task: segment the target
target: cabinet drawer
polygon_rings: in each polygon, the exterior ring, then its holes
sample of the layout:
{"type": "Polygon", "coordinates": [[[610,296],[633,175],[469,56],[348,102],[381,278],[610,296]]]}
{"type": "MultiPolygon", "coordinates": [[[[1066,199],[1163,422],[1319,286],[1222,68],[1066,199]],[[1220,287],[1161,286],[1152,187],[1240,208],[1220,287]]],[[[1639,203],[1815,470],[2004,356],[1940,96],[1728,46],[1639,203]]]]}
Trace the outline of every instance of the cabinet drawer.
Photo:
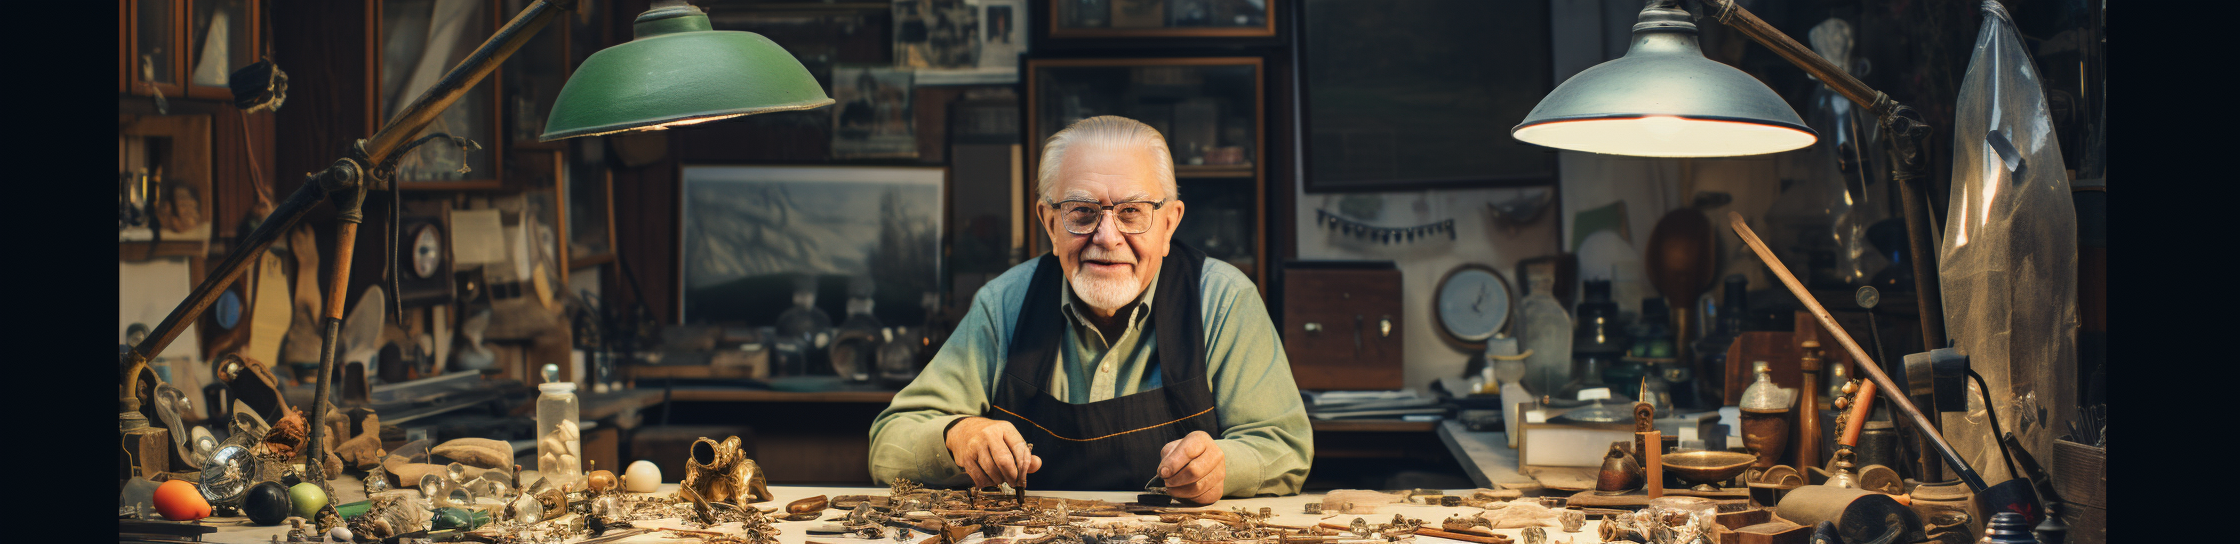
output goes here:
{"type": "Polygon", "coordinates": [[[1309,390],[1387,390],[1403,388],[1401,273],[1389,263],[1368,263],[1356,268],[1290,267],[1285,272],[1283,342],[1298,388],[1309,390]]]}

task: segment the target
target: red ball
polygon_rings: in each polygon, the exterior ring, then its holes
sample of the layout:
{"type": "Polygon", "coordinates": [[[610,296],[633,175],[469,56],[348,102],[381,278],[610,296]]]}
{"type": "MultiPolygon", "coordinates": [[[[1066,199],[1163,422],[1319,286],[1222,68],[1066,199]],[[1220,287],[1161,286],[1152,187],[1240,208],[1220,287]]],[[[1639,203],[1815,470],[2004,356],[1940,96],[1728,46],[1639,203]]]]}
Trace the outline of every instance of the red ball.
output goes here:
{"type": "Polygon", "coordinates": [[[211,516],[212,506],[195,485],[182,480],[172,480],[162,483],[153,494],[153,506],[164,518],[175,521],[189,521],[211,516]]]}

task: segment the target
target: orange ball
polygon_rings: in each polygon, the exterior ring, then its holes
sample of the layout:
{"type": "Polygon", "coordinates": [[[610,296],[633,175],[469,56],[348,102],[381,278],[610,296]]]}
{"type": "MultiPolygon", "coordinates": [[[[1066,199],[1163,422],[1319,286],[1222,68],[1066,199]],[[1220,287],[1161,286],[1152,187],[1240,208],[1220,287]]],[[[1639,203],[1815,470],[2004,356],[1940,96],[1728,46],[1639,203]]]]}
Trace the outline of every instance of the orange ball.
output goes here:
{"type": "Polygon", "coordinates": [[[162,483],[153,494],[153,506],[164,518],[175,521],[189,521],[211,516],[213,507],[194,485],[182,480],[172,480],[162,483]]]}

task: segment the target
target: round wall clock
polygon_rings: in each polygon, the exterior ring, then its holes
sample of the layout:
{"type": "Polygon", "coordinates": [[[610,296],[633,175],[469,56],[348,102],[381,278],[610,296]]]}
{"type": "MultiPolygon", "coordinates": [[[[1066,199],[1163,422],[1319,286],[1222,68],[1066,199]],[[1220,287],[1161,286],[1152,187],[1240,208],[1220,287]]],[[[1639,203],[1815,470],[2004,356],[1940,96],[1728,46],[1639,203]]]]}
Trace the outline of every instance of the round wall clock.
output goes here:
{"type": "Polygon", "coordinates": [[[1466,263],[1455,268],[1441,278],[1435,290],[1434,313],[1440,326],[1438,330],[1444,338],[1457,344],[1476,349],[1482,349],[1485,342],[1496,334],[1506,330],[1510,321],[1513,293],[1506,279],[1496,270],[1482,264],[1466,263]]]}
{"type": "Polygon", "coordinates": [[[440,234],[434,224],[424,224],[419,227],[413,237],[414,241],[411,256],[413,271],[419,279],[432,278],[439,270],[445,256],[440,234]]]}

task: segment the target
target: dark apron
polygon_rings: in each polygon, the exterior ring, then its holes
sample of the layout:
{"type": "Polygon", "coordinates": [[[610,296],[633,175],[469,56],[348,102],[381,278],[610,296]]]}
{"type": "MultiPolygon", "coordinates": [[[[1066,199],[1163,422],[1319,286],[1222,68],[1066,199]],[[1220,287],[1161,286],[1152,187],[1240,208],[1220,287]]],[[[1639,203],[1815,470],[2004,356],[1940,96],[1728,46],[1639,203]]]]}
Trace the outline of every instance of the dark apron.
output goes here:
{"type": "Polygon", "coordinates": [[[1150,362],[1163,387],[1087,404],[1068,404],[1048,392],[1067,321],[1060,308],[1062,269],[1054,255],[1043,256],[1034,274],[1009,345],[1007,362],[991,402],[990,418],[1013,423],[1044,465],[1028,479],[1032,489],[1083,490],[1137,490],[1157,475],[1160,448],[1197,430],[1219,438],[1220,428],[1206,374],[1200,304],[1201,271],[1205,255],[1177,241],[1159,273],[1150,326],[1158,344],[1150,362]]]}

